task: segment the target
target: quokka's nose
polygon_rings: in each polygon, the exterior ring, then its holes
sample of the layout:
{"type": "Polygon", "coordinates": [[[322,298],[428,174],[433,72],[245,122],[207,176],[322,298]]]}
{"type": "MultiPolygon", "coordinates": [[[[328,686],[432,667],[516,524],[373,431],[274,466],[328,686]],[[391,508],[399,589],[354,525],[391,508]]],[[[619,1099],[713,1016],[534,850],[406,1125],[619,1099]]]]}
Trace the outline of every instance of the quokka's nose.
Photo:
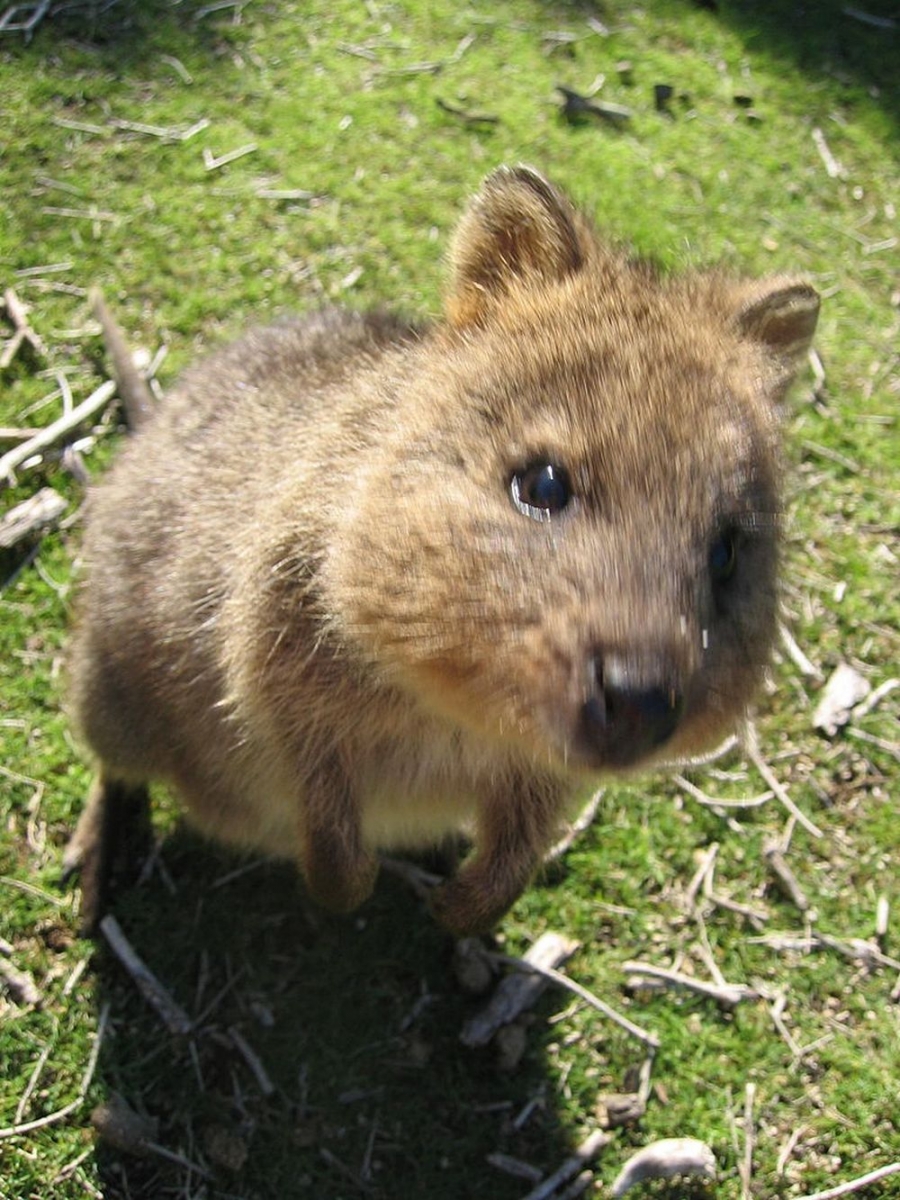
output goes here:
{"type": "Polygon", "coordinates": [[[580,735],[585,749],[603,765],[623,767],[638,764],[642,759],[667,741],[677,729],[685,708],[684,697],[664,656],[652,654],[634,658],[613,654],[606,656],[597,655],[594,666],[597,685],[593,693],[583,704],[580,719],[580,735]]]}

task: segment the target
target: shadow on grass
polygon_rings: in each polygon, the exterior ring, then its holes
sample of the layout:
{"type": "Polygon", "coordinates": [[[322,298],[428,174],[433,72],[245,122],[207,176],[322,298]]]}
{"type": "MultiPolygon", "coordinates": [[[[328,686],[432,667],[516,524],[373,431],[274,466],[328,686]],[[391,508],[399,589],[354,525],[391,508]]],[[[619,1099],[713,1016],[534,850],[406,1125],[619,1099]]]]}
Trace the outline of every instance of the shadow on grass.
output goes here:
{"type": "MultiPolygon", "coordinates": [[[[110,1025],[97,1074],[107,1093],[119,1092],[133,1108],[158,1121],[157,1144],[213,1171],[205,1197],[247,1200],[300,1197],[334,1200],[366,1196],[413,1200],[481,1195],[519,1200],[531,1184],[498,1172],[484,1161],[499,1150],[552,1172],[568,1152],[569,1141],[555,1116],[541,1052],[541,1025],[535,1025],[525,1057],[513,1074],[500,1071],[494,1050],[470,1051],[459,1043],[461,1024],[485,1002],[462,994],[452,971],[451,945],[404,886],[383,876],[374,898],[353,918],[332,918],[308,907],[293,868],[231,857],[184,831],[164,842],[159,868],[147,883],[115,897],[112,908],[132,945],[196,1024],[190,1038],[170,1034],[106,947],[98,953],[99,1002],[110,1001],[110,1025]],[[242,1040],[259,1059],[274,1088],[270,1094],[239,1045],[242,1040]],[[546,1096],[519,1129],[513,1123],[530,1100],[546,1096]]],[[[108,1199],[197,1193],[200,1179],[182,1164],[105,1148],[97,1151],[108,1199]]],[[[560,997],[547,996],[548,1012],[560,1006],[560,997]]]]}
{"type": "Polygon", "coordinates": [[[875,0],[862,0],[853,6],[842,0],[819,0],[807,3],[785,3],[781,0],[723,0],[718,6],[718,19],[734,28],[751,52],[781,59],[787,69],[798,69],[811,79],[826,75],[857,84],[868,90],[876,89],[877,101],[896,119],[900,118],[900,91],[898,87],[896,66],[900,45],[900,18],[896,4],[875,0]]]}
{"type": "Polygon", "coordinates": [[[710,19],[732,28],[741,38],[751,54],[782,62],[786,73],[799,71],[810,80],[830,77],[869,89],[886,112],[900,122],[900,91],[896,66],[900,48],[900,10],[894,0],[809,0],[805,3],[782,0],[645,0],[641,3],[623,2],[596,3],[592,0],[555,0],[556,11],[598,16],[611,29],[628,24],[629,13],[637,7],[650,16],[676,17],[688,10],[707,9],[710,19]]]}
{"type": "MultiPolygon", "coordinates": [[[[787,3],[782,0],[647,0],[639,6],[646,12],[669,16],[687,8],[709,10],[712,18],[732,27],[742,38],[749,51],[782,60],[786,70],[799,70],[811,78],[829,74],[877,91],[877,99],[895,119],[900,119],[900,91],[895,64],[900,47],[900,17],[894,0],[861,0],[854,6],[839,0],[787,3]]],[[[192,41],[212,51],[220,50],[224,42],[241,36],[240,4],[218,4],[210,0],[85,0],[77,1],[41,21],[38,32],[45,45],[60,39],[72,39],[88,45],[121,68],[192,41]]],[[[592,0],[556,0],[549,13],[546,4],[534,4],[541,21],[552,24],[552,8],[597,16],[612,27],[627,21],[633,3],[596,3],[592,0]]],[[[256,20],[266,19],[255,9],[256,20]]]]}
{"type": "MultiPolygon", "coordinates": [[[[24,31],[4,39],[3,47],[11,50],[31,46],[44,53],[63,41],[74,43],[95,53],[108,67],[123,70],[145,62],[153,55],[175,54],[188,43],[215,54],[242,32],[240,24],[222,19],[241,8],[241,4],[223,5],[212,0],[109,0],[75,0],[70,4],[51,8],[32,31],[32,41],[24,31]]],[[[23,11],[18,20],[27,21],[28,13],[23,11]]]]}

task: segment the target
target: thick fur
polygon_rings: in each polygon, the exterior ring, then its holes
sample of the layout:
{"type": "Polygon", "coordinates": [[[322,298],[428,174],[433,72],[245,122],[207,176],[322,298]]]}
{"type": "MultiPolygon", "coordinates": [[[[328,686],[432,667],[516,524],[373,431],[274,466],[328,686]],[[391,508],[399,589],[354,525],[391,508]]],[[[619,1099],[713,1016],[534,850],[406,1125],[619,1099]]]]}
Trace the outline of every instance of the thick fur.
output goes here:
{"type": "Polygon", "coordinates": [[[775,628],[778,503],[777,406],[815,326],[818,299],[806,283],[786,278],[748,284],[714,272],[667,280],[603,245],[590,226],[546,180],[526,168],[501,169],[490,177],[460,223],[453,246],[446,318],[431,328],[336,310],[251,333],[190,371],[122,454],[92,498],[72,663],[74,716],[105,780],[136,784],[160,777],[174,783],[198,824],[216,837],[296,859],[314,897],[337,909],[352,909],[372,890],[378,848],[438,844],[450,830],[470,830],[475,853],[435,895],[436,914],[455,933],[489,928],[526,887],[574,794],[619,760],[602,745],[586,749],[576,730],[599,660],[614,652],[639,682],[653,677],[660,661],[685,704],[672,737],[629,767],[692,755],[716,743],[744,713],[767,661],[775,628]],[[510,480],[522,467],[541,459],[564,464],[573,487],[572,503],[550,520],[534,520],[511,502],[510,480]],[[710,578],[710,545],[724,528],[738,538],[733,577],[717,592],[710,578]]]}

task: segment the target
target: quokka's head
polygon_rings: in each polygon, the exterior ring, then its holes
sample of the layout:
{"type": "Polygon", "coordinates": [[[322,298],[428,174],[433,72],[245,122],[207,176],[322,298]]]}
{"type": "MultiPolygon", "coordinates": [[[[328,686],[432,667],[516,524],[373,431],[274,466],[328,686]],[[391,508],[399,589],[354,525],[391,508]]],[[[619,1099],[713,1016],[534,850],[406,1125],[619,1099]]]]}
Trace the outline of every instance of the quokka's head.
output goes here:
{"type": "Polygon", "coordinates": [[[713,272],[664,281],[650,268],[605,248],[590,226],[544,178],[527,168],[502,168],[490,176],[462,219],[450,252],[451,280],[444,321],[413,355],[400,381],[395,421],[360,472],[326,574],[343,630],[386,680],[414,694],[425,705],[493,741],[515,743],[544,765],[579,770],[624,769],[699,752],[719,740],[744,712],[767,662],[775,629],[778,544],[778,404],[815,329],[819,300],[809,284],[785,277],[750,284],[713,272]]]}

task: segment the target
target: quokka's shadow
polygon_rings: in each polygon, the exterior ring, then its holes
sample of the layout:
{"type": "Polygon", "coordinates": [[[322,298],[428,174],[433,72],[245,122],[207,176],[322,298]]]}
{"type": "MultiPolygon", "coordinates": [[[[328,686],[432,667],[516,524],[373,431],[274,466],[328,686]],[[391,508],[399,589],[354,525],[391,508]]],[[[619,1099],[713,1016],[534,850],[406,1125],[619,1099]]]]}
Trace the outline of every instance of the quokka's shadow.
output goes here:
{"type": "MultiPolygon", "coordinates": [[[[807,4],[788,4],[781,0],[657,0],[639,5],[600,6],[600,18],[614,26],[620,21],[627,23],[629,8],[639,7],[648,15],[666,22],[682,10],[707,9],[711,19],[733,29],[745,44],[749,53],[781,60],[785,73],[798,72],[818,81],[825,75],[858,81],[895,121],[900,121],[900,92],[895,65],[900,29],[897,5],[880,0],[850,6],[843,0],[820,0],[807,4]]],[[[586,0],[554,0],[561,19],[579,17],[593,8],[586,0]]],[[[674,76],[664,81],[680,91],[684,83],[674,76]]],[[[764,112],[769,101],[764,96],[752,97],[764,112]]],[[[641,71],[644,65],[637,61],[634,66],[641,71]]]]}
{"type": "MultiPolygon", "coordinates": [[[[21,40],[11,36],[3,47],[12,50],[32,44],[40,51],[67,41],[90,47],[112,68],[144,63],[151,54],[174,53],[178,47],[190,43],[216,54],[232,38],[232,29],[220,15],[230,11],[216,6],[215,0],[180,0],[176,5],[170,0],[73,0],[69,4],[54,5],[36,22],[29,36],[23,29],[21,40]]],[[[24,10],[17,20],[26,22],[30,13],[24,10]]]]}
{"type": "MultiPolygon", "coordinates": [[[[501,1151],[551,1173],[570,1150],[575,1134],[560,1125],[543,1061],[542,1039],[553,1035],[538,1021],[529,1032],[530,1047],[513,1073],[501,1070],[494,1049],[474,1051],[459,1044],[461,1025],[485,1002],[463,993],[452,969],[452,945],[405,885],[382,874],[375,896],[355,915],[337,919],[312,908],[292,867],[231,856],[184,830],[164,841],[148,880],[113,896],[111,909],[132,947],[194,1022],[189,1036],[170,1033],[98,933],[99,1000],[110,1008],[97,1075],[109,1099],[115,1092],[150,1121],[151,1139],[166,1156],[119,1138],[101,1139],[97,1152],[107,1200],[181,1194],[220,1200],[381,1197],[397,1200],[438,1200],[488,1194],[498,1200],[519,1200],[531,1186],[488,1165],[487,1156],[501,1151]]],[[[559,996],[546,998],[547,1012],[559,1007],[559,996]]]]}

